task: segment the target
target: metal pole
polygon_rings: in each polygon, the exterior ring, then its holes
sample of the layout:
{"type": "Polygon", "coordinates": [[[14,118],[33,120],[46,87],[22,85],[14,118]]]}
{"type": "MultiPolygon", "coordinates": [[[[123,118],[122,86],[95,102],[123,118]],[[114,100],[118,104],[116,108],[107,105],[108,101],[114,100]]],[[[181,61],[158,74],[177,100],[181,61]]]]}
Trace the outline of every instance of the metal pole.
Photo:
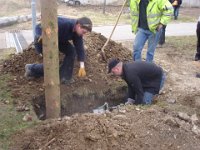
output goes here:
{"type": "Polygon", "coordinates": [[[104,0],[103,7],[103,14],[105,14],[106,1],[107,0],[104,0]]]}
{"type": "Polygon", "coordinates": [[[33,39],[35,37],[35,33],[36,19],[36,0],[32,0],[31,3],[32,17],[32,21],[33,35],[33,39]]]}

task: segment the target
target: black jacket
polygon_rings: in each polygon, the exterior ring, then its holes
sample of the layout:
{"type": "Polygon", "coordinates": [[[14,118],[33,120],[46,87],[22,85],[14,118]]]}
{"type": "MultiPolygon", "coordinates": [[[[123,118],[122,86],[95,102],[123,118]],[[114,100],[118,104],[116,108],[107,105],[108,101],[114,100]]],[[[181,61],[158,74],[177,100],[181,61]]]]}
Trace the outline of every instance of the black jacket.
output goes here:
{"type": "MultiPolygon", "coordinates": [[[[68,41],[72,40],[75,47],[76,48],[76,52],[78,57],[78,61],[84,61],[85,59],[85,53],[83,41],[83,37],[82,36],[78,36],[74,30],[75,24],[76,26],[77,20],[75,19],[71,19],[62,17],[58,17],[58,43],[59,49],[62,49],[62,46],[66,44],[67,44],[68,41]]],[[[42,34],[41,24],[37,24],[39,25],[36,25],[36,35],[35,39],[37,40],[42,34]]],[[[40,52],[43,50],[39,50],[40,52]]],[[[41,46],[40,46],[41,48],[43,47],[41,46]]],[[[38,44],[40,44],[39,42],[38,44]]]]}
{"type": "Polygon", "coordinates": [[[199,20],[198,21],[196,30],[197,40],[197,52],[200,58],[200,17],[199,15],[199,20]]]}
{"type": "Polygon", "coordinates": [[[128,85],[128,94],[129,98],[132,98],[136,100],[136,104],[141,104],[143,99],[143,96],[145,91],[155,94],[159,93],[162,76],[163,72],[161,67],[158,66],[153,63],[141,61],[135,61],[137,62],[125,63],[123,65],[123,72],[122,77],[126,82],[128,85]]]}
{"type": "MultiPolygon", "coordinates": [[[[180,7],[181,3],[182,5],[182,0],[178,0],[178,5],[175,7],[180,7]]],[[[171,4],[176,0],[169,0],[171,4]]]]}

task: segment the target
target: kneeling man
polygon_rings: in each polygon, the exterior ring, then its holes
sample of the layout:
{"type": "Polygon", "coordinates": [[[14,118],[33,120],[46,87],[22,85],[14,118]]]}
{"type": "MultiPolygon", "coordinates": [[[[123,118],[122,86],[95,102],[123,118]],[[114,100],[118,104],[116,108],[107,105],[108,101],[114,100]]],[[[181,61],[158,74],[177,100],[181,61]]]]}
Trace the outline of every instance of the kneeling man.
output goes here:
{"type": "Polygon", "coordinates": [[[165,75],[162,68],[158,66],[153,63],[141,61],[129,62],[124,63],[118,59],[111,59],[108,64],[108,73],[112,73],[117,76],[121,76],[123,80],[124,79],[128,86],[128,98],[126,103],[135,104],[151,104],[153,99],[153,96],[159,93],[160,89],[163,87],[165,79],[165,75]]]}

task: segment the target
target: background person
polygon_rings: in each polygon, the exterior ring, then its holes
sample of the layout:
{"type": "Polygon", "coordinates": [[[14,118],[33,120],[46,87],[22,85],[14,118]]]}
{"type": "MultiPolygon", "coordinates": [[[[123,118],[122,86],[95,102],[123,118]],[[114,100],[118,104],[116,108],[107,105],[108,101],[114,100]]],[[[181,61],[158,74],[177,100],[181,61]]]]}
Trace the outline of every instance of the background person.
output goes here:
{"type": "Polygon", "coordinates": [[[174,20],[177,20],[178,18],[180,6],[182,4],[182,0],[170,0],[171,3],[174,9],[174,20]]]}
{"type": "Polygon", "coordinates": [[[159,41],[158,45],[159,43],[159,47],[162,47],[165,43],[165,35],[166,29],[166,25],[163,25],[163,28],[159,41]]]}
{"type": "MultiPolygon", "coordinates": [[[[83,37],[86,33],[91,32],[92,28],[92,23],[90,19],[86,17],[84,17],[77,19],[71,19],[62,17],[58,17],[58,45],[59,51],[63,53],[65,56],[62,64],[60,68],[60,77],[61,83],[67,84],[75,81],[72,78],[73,70],[74,66],[75,56],[77,55],[78,60],[80,63],[80,67],[79,71],[78,76],[82,77],[86,75],[84,63],[85,59],[85,53],[83,41],[83,37]],[[73,44],[69,41],[72,40],[73,44]]],[[[27,64],[25,67],[25,77],[40,77],[44,75],[43,66],[43,64],[27,64]]],[[[34,41],[35,49],[38,54],[42,54],[42,44],[41,40],[42,30],[41,24],[36,25],[36,33],[34,41]]]]}
{"type": "Polygon", "coordinates": [[[200,15],[197,23],[196,33],[197,37],[197,45],[195,57],[195,61],[196,61],[200,60],[200,15]]]}
{"type": "Polygon", "coordinates": [[[111,59],[108,64],[108,73],[112,73],[117,76],[121,76],[122,79],[124,79],[128,86],[128,100],[127,98],[128,103],[141,104],[151,104],[153,99],[153,96],[159,93],[160,89],[163,87],[165,79],[165,75],[161,67],[158,66],[153,63],[143,61],[139,61],[131,62],[124,63],[118,59],[111,59]]]}
{"type": "Polygon", "coordinates": [[[141,56],[142,50],[147,40],[148,40],[148,47],[146,57],[146,61],[151,62],[153,61],[154,55],[155,50],[160,38],[160,36],[162,32],[163,25],[167,25],[170,20],[173,13],[173,8],[171,4],[168,0],[130,0],[130,9],[132,25],[132,30],[136,35],[134,42],[133,49],[133,60],[136,61],[141,60],[141,56]]]}

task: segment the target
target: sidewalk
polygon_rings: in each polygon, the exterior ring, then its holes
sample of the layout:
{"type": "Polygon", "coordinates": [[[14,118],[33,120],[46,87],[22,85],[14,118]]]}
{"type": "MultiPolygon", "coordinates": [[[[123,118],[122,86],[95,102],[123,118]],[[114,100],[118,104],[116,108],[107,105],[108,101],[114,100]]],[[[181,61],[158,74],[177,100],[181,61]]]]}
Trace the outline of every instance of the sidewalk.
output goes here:
{"type": "MultiPolygon", "coordinates": [[[[166,29],[166,36],[183,36],[196,35],[196,23],[172,23],[168,25],[166,29]]],[[[135,36],[132,32],[131,29],[131,25],[118,25],[115,30],[113,34],[111,39],[115,41],[120,41],[133,40],[135,36]]],[[[15,47],[15,41],[13,37],[13,33],[7,32],[0,34],[0,41],[1,39],[0,49],[5,48],[15,47]]],[[[93,31],[99,33],[100,33],[106,37],[107,38],[109,37],[113,29],[113,26],[101,26],[97,27],[93,27],[93,31]]],[[[33,41],[32,30],[23,30],[19,32],[24,38],[26,41],[26,42],[28,45],[33,41]]]]}
{"type": "MultiPolygon", "coordinates": [[[[172,24],[168,24],[166,30],[166,36],[183,36],[196,35],[196,27],[197,23],[179,23],[175,24],[170,23],[172,24]]],[[[131,29],[131,25],[120,25],[118,26],[117,26],[112,36],[112,40],[119,41],[129,40],[133,40],[135,36],[132,32],[131,29]]],[[[100,33],[106,37],[108,38],[110,36],[112,29],[113,31],[113,26],[102,26],[98,27],[94,27],[93,31],[100,33]]]]}

